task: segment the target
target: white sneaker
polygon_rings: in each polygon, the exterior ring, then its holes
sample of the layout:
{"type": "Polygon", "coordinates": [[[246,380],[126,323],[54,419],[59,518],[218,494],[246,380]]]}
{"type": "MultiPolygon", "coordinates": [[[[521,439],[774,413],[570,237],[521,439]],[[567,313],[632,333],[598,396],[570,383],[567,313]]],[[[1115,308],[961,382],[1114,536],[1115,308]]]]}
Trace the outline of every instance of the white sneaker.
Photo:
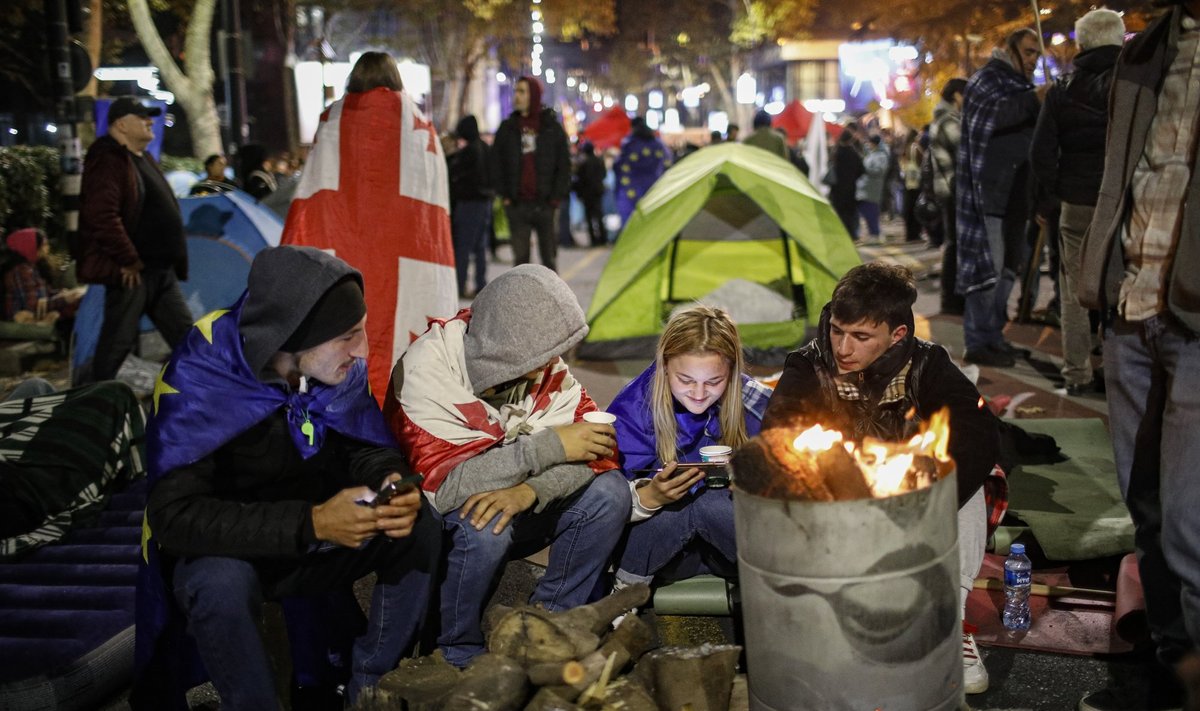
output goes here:
{"type": "Polygon", "coordinates": [[[979,694],[985,692],[989,685],[989,676],[972,633],[964,630],[962,635],[963,647],[963,661],[964,689],[966,694],[979,694]]]}

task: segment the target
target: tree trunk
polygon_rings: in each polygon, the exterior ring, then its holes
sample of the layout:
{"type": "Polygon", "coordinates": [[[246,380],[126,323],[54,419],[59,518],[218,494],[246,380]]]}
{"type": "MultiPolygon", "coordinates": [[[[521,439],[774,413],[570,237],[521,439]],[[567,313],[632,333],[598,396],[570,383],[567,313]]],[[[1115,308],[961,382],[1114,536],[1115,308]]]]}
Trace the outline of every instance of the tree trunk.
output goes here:
{"type": "Polygon", "coordinates": [[[152,62],[158,69],[167,87],[175,96],[188,115],[193,156],[200,157],[222,152],[219,121],[212,91],[214,74],[211,62],[210,41],[213,18],[217,0],[197,0],[187,29],[185,42],[186,74],[177,64],[162,39],[153,21],[147,0],[128,0],[129,13],[138,37],[152,62]]]}
{"type": "Polygon", "coordinates": [[[103,27],[103,0],[89,0],[89,14],[85,31],[85,46],[93,69],[93,73],[81,94],[88,96],[95,97],[97,93],[97,81],[94,76],[94,70],[99,67],[102,55],[103,27]]]}

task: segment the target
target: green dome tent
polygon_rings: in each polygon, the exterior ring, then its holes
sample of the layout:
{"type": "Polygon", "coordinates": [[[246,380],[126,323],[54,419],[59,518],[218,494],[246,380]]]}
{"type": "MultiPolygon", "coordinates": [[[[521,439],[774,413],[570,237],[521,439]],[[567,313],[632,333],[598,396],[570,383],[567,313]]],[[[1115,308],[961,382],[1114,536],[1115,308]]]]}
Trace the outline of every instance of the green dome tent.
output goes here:
{"type": "Polygon", "coordinates": [[[703,298],[734,278],[757,284],[792,303],[791,319],[737,325],[746,348],[757,351],[785,351],[802,341],[808,323],[815,325],[840,276],[861,262],[851,239],[830,204],[791,163],[754,146],[723,144],[702,149],[671,166],[641,199],[615,245],[597,286],[587,314],[590,330],[577,355],[585,359],[652,358],[657,336],[673,307],[703,298]]]}

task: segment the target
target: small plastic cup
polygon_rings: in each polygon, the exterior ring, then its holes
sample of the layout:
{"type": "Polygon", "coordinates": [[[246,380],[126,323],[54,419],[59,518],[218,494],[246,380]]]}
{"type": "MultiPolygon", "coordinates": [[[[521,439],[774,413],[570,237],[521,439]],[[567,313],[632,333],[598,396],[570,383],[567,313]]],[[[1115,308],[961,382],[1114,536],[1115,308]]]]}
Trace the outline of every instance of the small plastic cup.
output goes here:
{"type": "Polygon", "coordinates": [[[611,425],[615,423],[617,418],[614,414],[602,411],[592,411],[584,414],[583,416],[583,420],[590,423],[603,424],[607,424],[611,425]]]}
{"type": "Polygon", "coordinates": [[[700,448],[699,453],[702,461],[707,462],[728,462],[732,456],[732,447],[724,445],[711,445],[700,448]]]}
{"type": "MultiPolygon", "coordinates": [[[[713,445],[700,448],[699,452],[702,462],[728,463],[732,457],[732,447],[724,445],[713,445]]],[[[727,466],[705,470],[705,485],[710,488],[727,488],[730,484],[730,478],[727,466]]]]}

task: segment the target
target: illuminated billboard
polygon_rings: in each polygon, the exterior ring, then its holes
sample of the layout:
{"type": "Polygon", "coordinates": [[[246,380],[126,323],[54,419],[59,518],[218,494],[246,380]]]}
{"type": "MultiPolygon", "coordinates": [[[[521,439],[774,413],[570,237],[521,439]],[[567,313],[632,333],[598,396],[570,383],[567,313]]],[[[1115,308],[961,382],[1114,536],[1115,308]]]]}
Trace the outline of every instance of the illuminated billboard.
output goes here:
{"type": "Polygon", "coordinates": [[[915,86],[913,78],[918,66],[919,54],[915,47],[908,45],[900,45],[891,40],[881,40],[866,42],[841,44],[838,51],[839,59],[839,79],[842,97],[846,103],[846,112],[860,113],[881,107],[889,108],[895,103],[899,103],[912,96],[915,86]]]}

